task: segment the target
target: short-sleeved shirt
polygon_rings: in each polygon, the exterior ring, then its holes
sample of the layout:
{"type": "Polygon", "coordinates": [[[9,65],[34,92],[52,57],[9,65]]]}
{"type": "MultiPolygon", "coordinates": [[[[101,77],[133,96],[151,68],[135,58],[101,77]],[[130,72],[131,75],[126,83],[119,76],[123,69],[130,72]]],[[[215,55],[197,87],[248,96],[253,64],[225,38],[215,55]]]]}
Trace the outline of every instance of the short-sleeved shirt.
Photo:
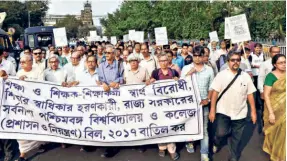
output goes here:
{"type": "Polygon", "coordinates": [[[142,67],[139,66],[137,70],[136,71],[132,71],[131,69],[126,70],[124,73],[124,79],[127,85],[128,84],[141,84],[147,80],[149,79],[149,75],[146,69],[142,67]]]}
{"type": "Polygon", "coordinates": [[[100,64],[100,65],[98,69],[98,74],[100,83],[101,82],[105,82],[103,83],[110,84],[111,82],[120,83],[118,84],[123,84],[123,72],[124,74],[123,64],[118,62],[117,60],[114,60],[112,64],[108,64],[108,62],[106,61],[100,64]]]}
{"type": "Polygon", "coordinates": [[[273,86],[274,83],[278,80],[276,76],[271,72],[268,74],[267,75],[265,79],[264,84],[264,85],[269,86],[273,86]]]}
{"type": "Polygon", "coordinates": [[[93,74],[91,74],[89,73],[88,69],[80,73],[76,76],[76,81],[79,81],[79,85],[96,85],[96,81],[98,81],[98,70],[97,68],[93,74]]]}
{"type": "Polygon", "coordinates": [[[142,59],[140,63],[140,66],[146,68],[149,74],[150,77],[153,71],[154,70],[158,68],[159,68],[158,60],[156,56],[154,56],[150,55],[149,59],[142,59]]]}
{"type": "Polygon", "coordinates": [[[60,83],[68,81],[70,81],[66,79],[68,78],[67,71],[62,68],[58,68],[57,70],[53,70],[50,68],[49,68],[45,70],[44,73],[44,80],[47,81],[56,83],[60,83]]]}
{"type": "MultiPolygon", "coordinates": [[[[247,96],[253,93],[257,90],[256,89],[249,74],[243,71],[241,73],[236,80],[231,86],[224,94],[218,102],[216,108],[216,112],[219,113],[229,116],[232,120],[237,120],[246,118],[248,109],[247,106],[247,96]]],[[[219,92],[219,97],[223,91],[233,79],[234,78],[236,74],[232,73],[231,69],[227,68],[217,74],[212,83],[211,88],[216,91],[219,92]]]]}

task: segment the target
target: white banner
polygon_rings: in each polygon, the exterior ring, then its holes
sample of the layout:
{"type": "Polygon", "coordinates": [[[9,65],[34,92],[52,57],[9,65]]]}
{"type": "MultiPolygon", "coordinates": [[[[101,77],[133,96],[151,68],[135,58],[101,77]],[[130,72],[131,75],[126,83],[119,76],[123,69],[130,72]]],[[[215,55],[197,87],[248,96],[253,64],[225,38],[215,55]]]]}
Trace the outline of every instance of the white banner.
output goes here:
{"type": "Polygon", "coordinates": [[[217,31],[214,31],[209,33],[210,41],[210,42],[215,41],[215,42],[219,42],[219,40],[218,36],[217,31]]]}
{"type": "Polygon", "coordinates": [[[129,30],[129,40],[133,41],[134,39],[134,33],[137,31],[133,30],[129,30]]]}
{"type": "Polygon", "coordinates": [[[134,39],[136,42],[143,43],[144,41],[144,31],[136,31],[134,34],[134,39]]]}
{"type": "Polygon", "coordinates": [[[129,40],[129,34],[127,34],[123,36],[123,40],[124,42],[128,42],[129,40]]]}
{"type": "Polygon", "coordinates": [[[227,19],[230,17],[226,17],[225,19],[225,23],[224,34],[224,39],[231,39],[229,27],[229,23],[228,25],[229,20],[227,19]]]}
{"type": "Polygon", "coordinates": [[[2,23],[3,23],[6,17],[6,12],[1,12],[0,15],[0,29],[2,27],[2,23]]]}
{"type": "Polygon", "coordinates": [[[107,36],[103,36],[102,38],[102,42],[103,41],[107,42],[108,40],[107,36]]]}
{"type": "Polygon", "coordinates": [[[155,30],[156,45],[168,45],[168,42],[167,31],[166,27],[161,27],[153,29],[155,30]]]}
{"type": "Polygon", "coordinates": [[[98,41],[97,38],[98,34],[97,36],[97,31],[90,31],[90,40],[93,41],[98,41]]]}
{"type": "Polygon", "coordinates": [[[104,92],[102,87],[94,86],[80,86],[68,88],[62,87],[56,84],[47,82],[23,81],[9,77],[4,83],[0,79],[1,84],[0,91],[1,100],[0,119],[1,124],[0,131],[0,138],[7,139],[35,140],[53,142],[76,144],[83,145],[106,146],[126,146],[150,144],[170,142],[183,142],[203,139],[202,112],[200,102],[200,96],[197,88],[196,82],[191,80],[168,81],[158,82],[148,86],[142,85],[122,85],[119,90],[114,89],[109,92],[104,92]]]}
{"type": "Polygon", "coordinates": [[[53,30],[55,41],[55,45],[58,47],[60,47],[68,45],[68,43],[66,33],[65,27],[61,28],[54,28],[53,30]]]}
{"type": "Polygon", "coordinates": [[[232,43],[237,43],[245,41],[247,41],[251,40],[250,32],[249,29],[247,19],[245,14],[240,14],[242,15],[233,16],[228,18],[228,23],[230,34],[230,38],[231,36],[232,43]]]}
{"type": "Polygon", "coordinates": [[[111,44],[116,45],[117,44],[117,40],[116,36],[112,36],[111,39],[111,44]]]}

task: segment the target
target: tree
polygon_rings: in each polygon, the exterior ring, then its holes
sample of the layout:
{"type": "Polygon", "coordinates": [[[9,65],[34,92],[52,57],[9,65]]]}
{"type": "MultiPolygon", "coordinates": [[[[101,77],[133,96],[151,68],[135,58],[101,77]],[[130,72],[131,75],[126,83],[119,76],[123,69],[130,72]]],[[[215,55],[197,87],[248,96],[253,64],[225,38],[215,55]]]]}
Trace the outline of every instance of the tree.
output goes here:
{"type": "Polygon", "coordinates": [[[82,22],[80,20],[76,19],[76,17],[72,15],[66,15],[65,18],[57,22],[55,26],[58,27],[65,27],[66,29],[67,38],[69,39],[72,38],[76,38],[79,30],[79,27],[82,26],[82,22]]]}
{"type": "Polygon", "coordinates": [[[165,26],[167,27],[168,37],[171,39],[198,39],[202,37],[208,37],[208,33],[212,31],[217,31],[220,38],[224,38],[224,25],[225,17],[246,13],[252,38],[255,39],[256,37],[265,38],[269,38],[272,36],[276,38],[284,38],[286,35],[285,28],[286,30],[286,14],[285,1],[278,1],[274,2],[264,1],[256,2],[252,1],[248,2],[234,1],[222,2],[196,1],[124,1],[119,9],[100,21],[105,31],[105,35],[121,37],[123,35],[128,33],[128,30],[134,29],[138,31],[145,31],[145,33],[150,33],[153,38],[154,36],[154,28],[165,26]]]}
{"type": "Polygon", "coordinates": [[[3,28],[6,32],[9,27],[14,27],[16,30],[16,34],[12,36],[15,40],[19,38],[22,33],[23,33],[24,29],[28,27],[28,11],[30,11],[30,20],[31,26],[36,26],[43,25],[42,19],[45,15],[48,8],[49,1],[47,0],[43,0],[41,1],[27,1],[23,2],[19,1],[1,1],[0,6],[0,12],[6,12],[7,15],[3,23],[2,30],[3,28]]]}

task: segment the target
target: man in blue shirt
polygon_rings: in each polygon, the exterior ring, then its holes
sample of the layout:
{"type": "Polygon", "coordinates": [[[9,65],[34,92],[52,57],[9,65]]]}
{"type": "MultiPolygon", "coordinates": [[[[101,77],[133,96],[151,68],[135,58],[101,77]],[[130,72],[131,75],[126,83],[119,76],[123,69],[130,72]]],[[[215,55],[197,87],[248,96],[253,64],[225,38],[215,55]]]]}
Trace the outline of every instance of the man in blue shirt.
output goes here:
{"type": "Polygon", "coordinates": [[[177,55],[178,47],[177,49],[176,47],[172,49],[173,54],[173,58],[172,62],[173,64],[177,64],[180,68],[181,69],[182,69],[184,65],[184,61],[183,57],[182,57],[179,55],[177,55]]]}
{"type": "MultiPolygon", "coordinates": [[[[119,88],[120,84],[123,84],[124,81],[123,76],[124,71],[123,64],[118,62],[119,61],[115,60],[115,51],[113,46],[111,45],[106,45],[106,53],[105,51],[106,60],[100,64],[99,68],[98,69],[99,80],[99,84],[103,86],[104,91],[110,91],[111,88],[119,88]]],[[[119,149],[115,147],[108,147],[105,151],[101,156],[102,157],[106,158],[112,157],[116,154],[118,153],[119,149]]]]}
{"type": "Polygon", "coordinates": [[[105,91],[109,91],[111,87],[112,88],[119,88],[119,84],[123,84],[123,75],[124,69],[122,64],[115,60],[115,51],[113,47],[114,46],[109,45],[107,47],[106,45],[106,50],[105,55],[106,53],[106,60],[100,64],[99,69],[99,74],[98,72],[100,84],[102,85],[105,91]]]}

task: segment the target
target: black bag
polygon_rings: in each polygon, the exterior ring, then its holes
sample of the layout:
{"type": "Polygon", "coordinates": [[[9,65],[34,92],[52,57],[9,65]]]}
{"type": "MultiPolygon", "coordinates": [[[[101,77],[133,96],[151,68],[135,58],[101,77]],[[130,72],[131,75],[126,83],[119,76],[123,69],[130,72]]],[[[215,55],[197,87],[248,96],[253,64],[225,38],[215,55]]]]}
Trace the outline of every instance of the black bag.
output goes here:
{"type": "Polygon", "coordinates": [[[233,79],[223,91],[219,97],[218,98],[216,102],[216,105],[222,97],[225,92],[226,94],[226,92],[231,86],[235,81],[241,73],[243,71],[239,68],[237,73],[235,77],[233,79]]]}

